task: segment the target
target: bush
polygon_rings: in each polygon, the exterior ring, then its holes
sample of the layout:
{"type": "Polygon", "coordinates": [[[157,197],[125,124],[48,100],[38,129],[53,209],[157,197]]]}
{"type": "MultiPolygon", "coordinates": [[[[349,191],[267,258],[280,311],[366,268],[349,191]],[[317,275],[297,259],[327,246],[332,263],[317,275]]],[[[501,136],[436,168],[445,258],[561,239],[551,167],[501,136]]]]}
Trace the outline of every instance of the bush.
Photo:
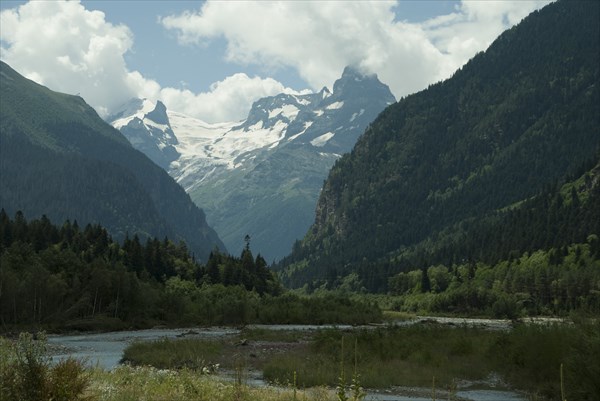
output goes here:
{"type": "Polygon", "coordinates": [[[21,333],[15,344],[3,339],[0,345],[0,399],[5,400],[38,401],[73,401],[84,400],[84,394],[89,382],[89,378],[85,372],[84,366],[80,361],[70,358],[60,361],[55,365],[51,365],[47,350],[46,338],[44,334],[38,334],[36,338],[28,333],[21,333]]]}
{"type": "Polygon", "coordinates": [[[600,323],[592,321],[570,325],[560,324],[523,324],[499,336],[489,351],[489,358],[495,365],[495,370],[517,388],[527,389],[534,396],[557,401],[561,393],[560,366],[564,364],[564,387],[566,399],[589,400],[598,400],[600,396],[600,385],[598,381],[600,370],[600,323]]]}
{"type": "Polygon", "coordinates": [[[518,306],[516,300],[512,296],[504,294],[499,294],[497,299],[492,305],[492,314],[494,318],[501,318],[516,319],[519,315],[518,306]]]}

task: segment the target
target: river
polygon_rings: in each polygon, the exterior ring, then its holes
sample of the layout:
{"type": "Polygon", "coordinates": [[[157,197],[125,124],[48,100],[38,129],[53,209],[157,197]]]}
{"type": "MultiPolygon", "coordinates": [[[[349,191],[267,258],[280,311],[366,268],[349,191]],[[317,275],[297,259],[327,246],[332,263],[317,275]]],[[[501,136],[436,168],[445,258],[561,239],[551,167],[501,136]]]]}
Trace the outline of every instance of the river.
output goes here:
{"type": "MultiPolygon", "coordinates": [[[[156,329],[88,334],[66,335],[48,335],[48,343],[52,350],[54,360],[58,360],[69,356],[84,360],[91,365],[110,370],[118,365],[125,348],[134,341],[148,341],[166,338],[192,337],[210,339],[239,335],[240,329],[222,327],[211,327],[207,328],[156,329]]],[[[463,383],[455,394],[463,400],[480,401],[524,401],[528,400],[523,395],[510,391],[500,391],[493,388],[494,382],[493,378],[482,384],[493,389],[479,389],[482,383],[463,383]]],[[[394,388],[386,391],[368,390],[366,400],[373,401],[420,401],[431,400],[430,396],[424,398],[423,394],[430,394],[432,389],[414,388],[394,388]]],[[[510,321],[485,319],[434,318],[428,317],[422,317],[408,322],[397,322],[402,325],[420,322],[433,322],[456,325],[463,324],[485,327],[494,330],[504,330],[510,328],[510,321]]],[[[294,325],[256,325],[251,327],[273,330],[313,330],[334,327],[347,330],[353,327],[344,325],[328,326],[294,325]]],[[[248,385],[265,386],[270,385],[261,379],[261,372],[255,372],[248,379],[248,385]]],[[[227,373],[223,372],[222,378],[227,380],[227,373]]],[[[439,399],[443,399],[440,394],[439,399]]]]}

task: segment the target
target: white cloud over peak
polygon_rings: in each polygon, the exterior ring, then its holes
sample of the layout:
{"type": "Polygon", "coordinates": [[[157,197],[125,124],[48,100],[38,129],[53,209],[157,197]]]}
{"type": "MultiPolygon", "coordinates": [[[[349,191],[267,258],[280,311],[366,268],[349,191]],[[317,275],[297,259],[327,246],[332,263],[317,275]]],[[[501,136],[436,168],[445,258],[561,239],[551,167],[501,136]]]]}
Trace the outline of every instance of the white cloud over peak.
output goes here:
{"type": "Polygon", "coordinates": [[[27,3],[17,8],[3,10],[0,14],[0,58],[24,76],[57,91],[80,95],[102,115],[106,116],[133,97],[163,100],[169,109],[182,112],[209,122],[235,121],[245,117],[253,101],[261,97],[292,91],[273,79],[251,78],[244,74],[236,74],[213,84],[208,92],[196,94],[188,90],[161,87],[156,81],[146,78],[138,71],[130,71],[126,65],[125,54],[133,48],[134,36],[127,26],[108,23],[103,12],[87,10],[81,3],[73,1],[36,1],[27,3]]]}
{"type": "Polygon", "coordinates": [[[378,74],[381,80],[389,85],[397,98],[421,89],[434,82],[446,78],[478,52],[485,49],[504,30],[518,22],[530,12],[550,2],[546,0],[462,1],[454,13],[417,24],[405,22],[394,11],[395,1],[355,1],[349,2],[327,1],[259,2],[222,2],[209,0],[198,10],[161,18],[164,27],[177,33],[178,41],[184,45],[203,44],[222,36],[227,42],[226,59],[235,63],[293,67],[315,89],[332,84],[346,65],[358,65],[378,74]]]}
{"type": "MultiPolygon", "coordinates": [[[[209,0],[198,10],[161,18],[160,23],[167,29],[175,32],[180,43],[186,45],[202,45],[223,37],[227,47],[225,61],[242,65],[255,64],[272,71],[281,68],[293,68],[315,90],[332,85],[346,65],[356,65],[369,72],[376,72],[382,81],[389,85],[397,98],[422,89],[427,85],[448,77],[478,51],[484,50],[503,30],[518,22],[531,11],[547,4],[548,0],[462,1],[453,13],[420,23],[409,23],[395,13],[396,1],[351,1],[227,2],[209,0]]],[[[0,58],[23,75],[55,90],[74,94],[78,93],[102,115],[107,115],[134,96],[163,101],[169,109],[182,112],[209,122],[235,121],[245,117],[253,101],[261,97],[293,91],[274,79],[248,76],[242,73],[224,77],[202,93],[176,88],[166,88],[139,72],[128,68],[124,55],[132,51],[135,36],[127,26],[110,24],[103,12],[88,10],[78,1],[32,1],[21,6],[0,12],[0,58]]]]}
{"type": "Polygon", "coordinates": [[[207,122],[219,122],[240,120],[246,117],[252,103],[259,98],[282,93],[299,93],[290,88],[287,88],[279,82],[270,78],[263,79],[256,77],[252,78],[243,73],[237,73],[211,85],[210,92],[196,94],[188,90],[182,90],[171,88],[166,88],[161,91],[161,98],[168,108],[191,116],[195,116],[207,122]],[[232,113],[233,109],[237,112],[232,113]]]}

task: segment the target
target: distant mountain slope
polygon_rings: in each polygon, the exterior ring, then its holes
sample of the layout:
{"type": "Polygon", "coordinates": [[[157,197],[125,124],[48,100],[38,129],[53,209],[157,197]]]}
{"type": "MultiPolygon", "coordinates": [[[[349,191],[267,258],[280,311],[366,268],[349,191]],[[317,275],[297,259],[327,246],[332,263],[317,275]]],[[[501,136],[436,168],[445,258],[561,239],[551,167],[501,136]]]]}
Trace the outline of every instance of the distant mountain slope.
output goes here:
{"type": "MultiPolygon", "coordinates": [[[[409,248],[424,241],[433,247],[452,233],[452,227],[463,221],[479,218],[527,199],[556,182],[563,182],[587,160],[595,160],[600,144],[600,2],[558,1],[533,14],[498,38],[485,53],[478,54],[450,79],[404,99],[383,111],[360,139],[351,153],[338,161],[330,173],[320,197],[314,224],[302,242],[296,245],[294,251],[279,267],[288,270],[288,279],[298,285],[316,278],[343,276],[360,268],[364,279],[370,269],[385,275],[401,269],[420,268],[418,260],[407,264],[398,263],[409,248]]],[[[385,277],[379,277],[379,289],[385,289],[385,277]]],[[[469,257],[469,253],[458,253],[454,257],[469,257]]]]}
{"type": "Polygon", "coordinates": [[[205,260],[214,246],[225,247],[216,234],[207,224],[203,213],[176,182],[140,152],[136,151],[120,133],[107,124],[79,97],[54,92],[23,77],[4,63],[0,64],[0,206],[11,215],[20,209],[29,217],[34,218],[45,214],[54,221],[77,220],[79,224],[102,223],[117,240],[128,235],[167,237],[175,241],[184,240],[197,257],[205,260]]]}
{"type": "Polygon", "coordinates": [[[205,209],[209,223],[216,229],[228,248],[235,253],[241,252],[246,234],[252,237],[252,247],[269,260],[282,257],[289,252],[294,241],[302,237],[311,224],[318,195],[328,171],[341,154],[348,152],[369,123],[388,105],[396,101],[388,87],[380,82],[375,75],[365,75],[353,68],[347,67],[331,92],[326,88],[317,93],[301,95],[281,94],[260,99],[254,103],[246,120],[236,123],[208,124],[196,119],[164,109],[160,101],[157,106],[147,101],[134,100],[123,107],[123,111],[109,119],[126,136],[137,149],[141,150],[158,163],[162,160],[172,160],[168,171],[190,194],[193,200],[205,209]]]}

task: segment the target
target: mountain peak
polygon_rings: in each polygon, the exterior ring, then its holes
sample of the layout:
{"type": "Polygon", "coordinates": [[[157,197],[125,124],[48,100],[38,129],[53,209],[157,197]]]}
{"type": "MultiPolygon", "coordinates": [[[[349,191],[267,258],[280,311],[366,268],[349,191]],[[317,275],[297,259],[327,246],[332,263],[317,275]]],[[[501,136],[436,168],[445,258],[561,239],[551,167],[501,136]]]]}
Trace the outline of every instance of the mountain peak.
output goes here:
{"type": "Polygon", "coordinates": [[[378,78],[376,74],[368,74],[361,72],[359,68],[352,66],[346,66],[340,79],[336,80],[333,86],[333,93],[336,98],[340,97],[347,98],[381,97],[388,104],[394,103],[395,99],[388,86],[382,83],[378,78]]]}
{"type": "Polygon", "coordinates": [[[155,163],[164,169],[168,168],[169,164],[180,156],[175,147],[179,142],[171,127],[166,107],[161,101],[153,102],[147,99],[133,99],[122,106],[121,111],[110,117],[109,122],[123,134],[136,149],[141,151],[145,154],[155,163]]]}
{"type": "Polygon", "coordinates": [[[169,125],[169,120],[167,114],[166,106],[159,100],[158,100],[154,109],[150,112],[146,114],[146,118],[151,120],[158,124],[169,125]]]}
{"type": "Polygon", "coordinates": [[[321,98],[324,98],[330,95],[331,95],[331,91],[325,86],[317,93],[319,94],[321,98]]]}
{"type": "Polygon", "coordinates": [[[349,65],[344,68],[342,75],[342,79],[346,78],[353,78],[359,80],[361,80],[365,78],[373,78],[377,79],[377,75],[373,73],[365,73],[361,71],[359,67],[350,65],[349,65]]]}
{"type": "Polygon", "coordinates": [[[121,118],[130,116],[136,113],[137,111],[142,109],[146,100],[147,99],[136,98],[132,98],[126,102],[116,109],[112,111],[112,114],[108,115],[104,120],[110,123],[121,118]]]}

